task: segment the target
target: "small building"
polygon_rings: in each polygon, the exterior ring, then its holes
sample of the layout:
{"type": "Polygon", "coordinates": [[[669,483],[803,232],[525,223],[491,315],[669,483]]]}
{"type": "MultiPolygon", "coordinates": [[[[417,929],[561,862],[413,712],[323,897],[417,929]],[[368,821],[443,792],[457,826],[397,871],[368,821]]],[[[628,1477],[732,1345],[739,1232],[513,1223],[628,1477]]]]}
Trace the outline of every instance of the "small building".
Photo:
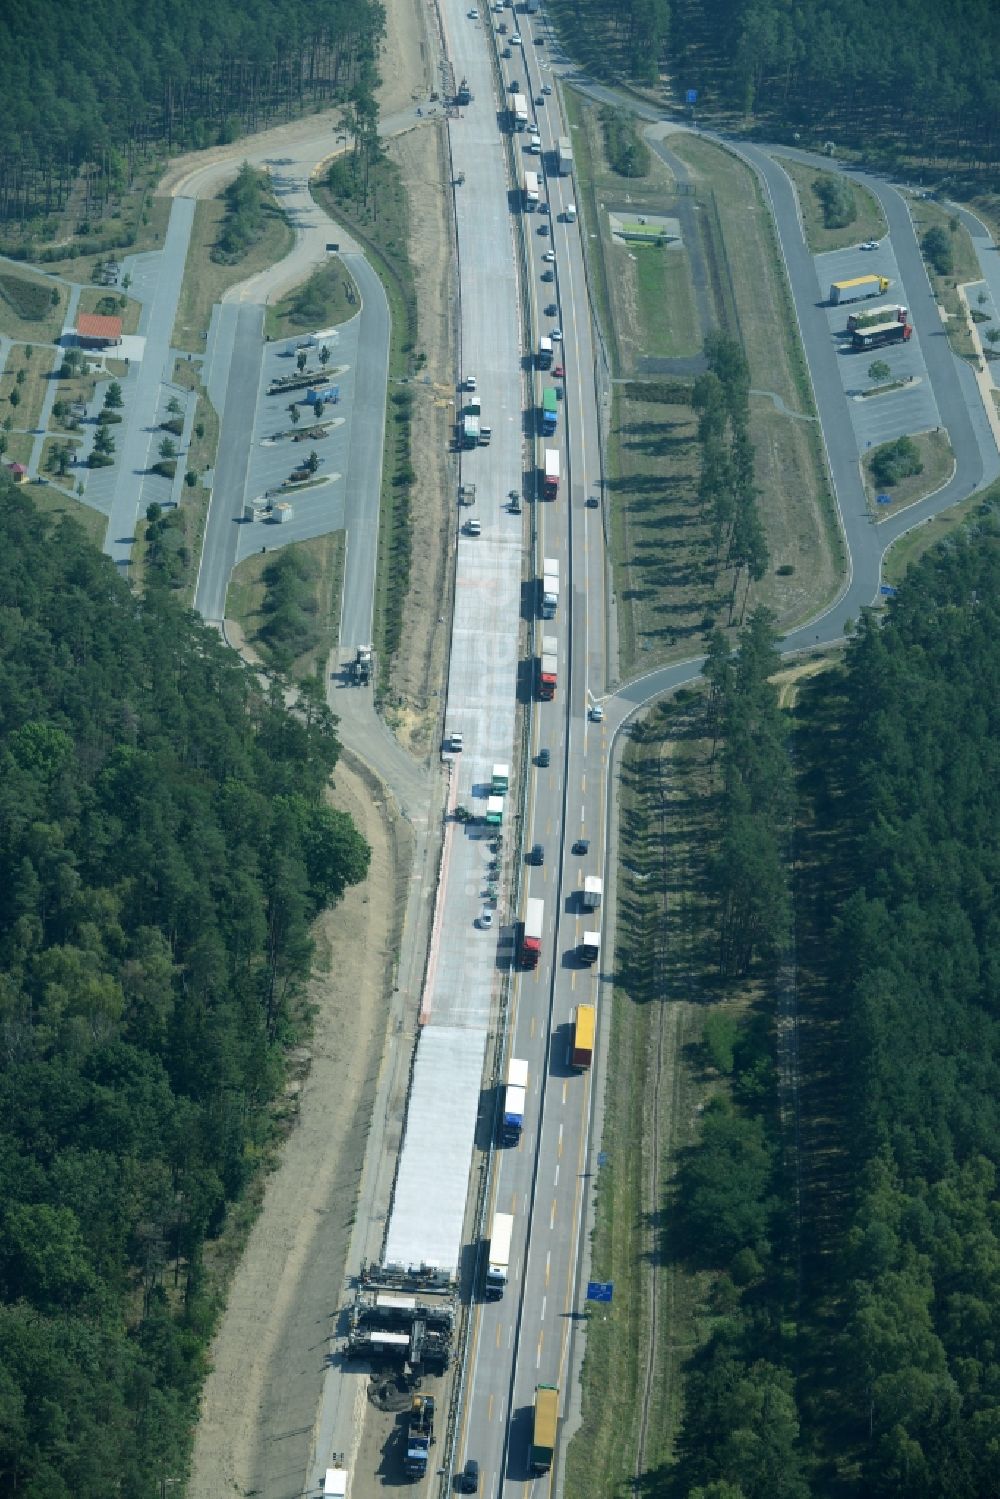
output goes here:
{"type": "Polygon", "coordinates": [[[78,316],[76,334],[79,346],[86,349],[100,350],[119,345],[122,340],[122,321],[121,317],[96,314],[82,313],[78,316]]]}
{"type": "Polygon", "coordinates": [[[22,464],[18,462],[13,462],[7,465],[7,470],[13,482],[17,484],[23,484],[28,479],[28,469],[22,464]]]}

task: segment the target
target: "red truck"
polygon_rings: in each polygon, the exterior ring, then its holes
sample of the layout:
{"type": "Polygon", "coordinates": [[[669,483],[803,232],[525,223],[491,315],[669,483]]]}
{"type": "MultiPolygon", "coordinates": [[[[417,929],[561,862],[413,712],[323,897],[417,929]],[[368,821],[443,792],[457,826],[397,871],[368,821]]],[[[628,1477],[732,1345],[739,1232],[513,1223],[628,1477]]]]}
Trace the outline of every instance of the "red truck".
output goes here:
{"type": "Polygon", "coordinates": [[[546,500],[554,500],[557,496],[560,478],[560,455],[558,450],[545,449],[545,458],[543,495],[546,500]]]}
{"type": "Polygon", "coordinates": [[[526,903],[521,949],[521,963],[524,968],[535,968],[538,963],[541,951],[544,917],[544,901],[539,898],[529,898],[526,903]]]}
{"type": "Polygon", "coordinates": [[[557,637],[546,635],[542,637],[541,653],[539,660],[538,696],[541,701],[551,701],[555,696],[558,672],[557,659],[557,637]]]}

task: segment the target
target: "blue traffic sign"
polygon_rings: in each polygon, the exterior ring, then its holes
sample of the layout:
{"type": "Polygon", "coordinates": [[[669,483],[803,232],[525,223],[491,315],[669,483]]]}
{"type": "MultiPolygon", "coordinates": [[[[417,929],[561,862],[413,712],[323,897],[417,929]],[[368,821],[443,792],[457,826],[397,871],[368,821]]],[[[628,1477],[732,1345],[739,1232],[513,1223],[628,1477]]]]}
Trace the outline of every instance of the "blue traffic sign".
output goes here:
{"type": "Polygon", "coordinates": [[[878,494],[876,498],[878,505],[887,505],[892,503],[892,496],[888,494],[878,494]]]}
{"type": "Polygon", "coordinates": [[[686,92],[686,103],[689,105],[693,105],[697,102],[698,94],[698,90],[694,89],[688,89],[686,92]]]}
{"type": "Polygon", "coordinates": [[[881,585],[880,590],[881,597],[895,597],[897,592],[896,587],[889,585],[881,585]]]}
{"type": "Polygon", "coordinates": [[[613,1282],[601,1282],[589,1281],[587,1291],[587,1301],[610,1303],[613,1297],[613,1282]]]}

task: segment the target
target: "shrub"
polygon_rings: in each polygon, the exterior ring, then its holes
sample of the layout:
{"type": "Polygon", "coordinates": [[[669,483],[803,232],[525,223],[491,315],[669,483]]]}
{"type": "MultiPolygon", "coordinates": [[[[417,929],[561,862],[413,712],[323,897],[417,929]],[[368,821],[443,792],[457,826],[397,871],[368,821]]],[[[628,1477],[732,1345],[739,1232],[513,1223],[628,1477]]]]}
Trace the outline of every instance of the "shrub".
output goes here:
{"type": "Polygon", "coordinates": [[[893,442],[886,444],[875,452],[871,461],[872,474],[878,485],[885,488],[898,484],[902,479],[921,473],[923,469],[923,463],[917,446],[911,438],[904,436],[893,442]]]}
{"type": "Polygon", "coordinates": [[[926,231],[921,240],[921,245],[925,256],[939,276],[944,277],[952,273],[954,266],[954,256],[951,238],[945,230],[938,226],[934,226],[926,231]]]}
{"type": "Polygon", "coordinates": [[[813,190],[820,203],[825,227],[829,229],[843,228],[854,222],[857,216],[857,207],[853,188],[845,178],[824,175],[813,179],[813,190]]]}

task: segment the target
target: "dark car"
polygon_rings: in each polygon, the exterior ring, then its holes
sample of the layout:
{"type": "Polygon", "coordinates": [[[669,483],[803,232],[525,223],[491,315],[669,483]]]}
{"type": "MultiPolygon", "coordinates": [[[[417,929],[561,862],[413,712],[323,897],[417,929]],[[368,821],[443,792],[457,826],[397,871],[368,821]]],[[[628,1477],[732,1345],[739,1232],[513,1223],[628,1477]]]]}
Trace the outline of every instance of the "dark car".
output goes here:
{"type": "Polygon", "coordinates": [[[548,223],[542,222],[539,226],[537,231],[539,235],[544,236],[549,235],[550,231],[548,223]]]}
{"type": "Polygon", "coordinates": [[[479,1463],[473,1459],[468,1459],[461,1475],[461,1491],[465,1493],[477,1493],[479,1489],[479,1463]]]}
{"type": "Polygon", "coordinates": [[[558,306],[554,303],[549,303],[545,309],[545,315],[553,317],[558,315],[558,306]]]}
{"type": "Polygon", "coordinates": [[[537,758],[537,763],[540,768],[548,768],[550,764],[550,752],[548,748],[543,748],[539,750],[537,758]]]}
{"type": "Polygon", "coordinates": [[[528,856],[527,862],[535,866],[542,866],[544,863],[544,846],[536,842],[532,847],[528,856]]]}
{"type": "Polygon", "coordinates": [[[572,852],[577,855],[585,855],[589,850],[589,839],[581,838],[574,842],[572,852]]]}

